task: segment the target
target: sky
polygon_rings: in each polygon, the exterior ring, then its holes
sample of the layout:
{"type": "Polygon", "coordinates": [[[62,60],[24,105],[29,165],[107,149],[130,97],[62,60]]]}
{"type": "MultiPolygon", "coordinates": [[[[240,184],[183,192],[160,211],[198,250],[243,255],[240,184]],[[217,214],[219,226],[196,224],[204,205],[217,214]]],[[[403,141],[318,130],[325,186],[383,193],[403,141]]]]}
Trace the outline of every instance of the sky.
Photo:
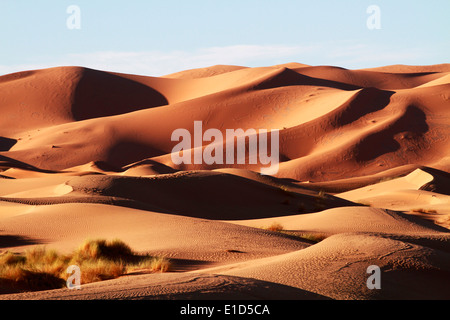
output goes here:
{"type": "Polygon", "coordinates": [[[19,71],[61,66],[82,66],[101,70],[155,76],[160,76],[183,70],[222,64],[255,67],[297,62],[312,65],[330,65],[353,69],[368,68],[395,64],[426,65],[450,62],[450,0],[369,0],[317,0],[313,1],[293,0],[160,0],[0,0],[0,75],[19,71]]]}

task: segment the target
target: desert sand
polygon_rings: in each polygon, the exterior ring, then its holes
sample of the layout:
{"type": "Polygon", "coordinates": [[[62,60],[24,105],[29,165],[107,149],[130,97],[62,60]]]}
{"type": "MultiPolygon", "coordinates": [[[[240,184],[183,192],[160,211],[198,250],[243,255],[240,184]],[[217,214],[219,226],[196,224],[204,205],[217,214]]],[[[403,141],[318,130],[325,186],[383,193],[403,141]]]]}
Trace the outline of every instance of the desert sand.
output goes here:
{"type": "Polygon", "coordinates": [[[32,299],[290,299],[295,300],[450,299],[450,64],[423,66],[396,65],[370,69],[350,70],[332,66],[308,66],[298,62],[268,67],[218,66],[183,71],[162,77],[122,74],[77,67],[65,67],[28,71],[0,76],[0,252],[10,251],[20,253],[37,245],[69,253],[87,238],[121,239],[138,252],[167,257],[173,263],[168,273],[139,272],[115,279],[82,285],[82,290],[59,289],[42,291],[15,292],[10,288],[0,288],[0,300],[32,299]],[[175,142],[170,140],[172,132],[178,128],[193,130],[194,121],[202,121],[205,129],[279,129],[280,146],[279,171],[272,175],[261,175],[256,164],[173,164],[171,155],[175,142]],[[381,289],[369,289],[367,268],[373,264],[381,268],[381,289]],[[267,230],[276,223],[282,230],[267,230]]]}

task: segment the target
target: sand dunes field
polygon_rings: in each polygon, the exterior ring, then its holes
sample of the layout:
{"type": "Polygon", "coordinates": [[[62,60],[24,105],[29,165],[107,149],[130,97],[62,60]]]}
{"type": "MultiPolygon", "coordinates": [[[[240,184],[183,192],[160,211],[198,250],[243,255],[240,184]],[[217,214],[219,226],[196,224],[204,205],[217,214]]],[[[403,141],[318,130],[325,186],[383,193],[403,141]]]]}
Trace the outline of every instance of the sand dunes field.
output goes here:
{"type": "Polygon", "coordinates": [[[77,67],[62,67],[9,74],[0,77],[0,252],[21,252],[39,245],[69,253],[87,238],[121,239],[137,251],[168,257],[172,264],[170,272],[129,274],[116,279],[82,285],[82,290],[59,289],[21,292],[5,286],[0,288],[0,299],[333,299],[341,300],[404,299],[450,299],[450,65],[416,66],[399,65],[360,70],[291,63],[277,66],[253,68],[220,65],[157,77],[122,74],[77,67]],[[279,129],[279,171],[272,175],[261,175],[257,164],[173,164],[171,156],[176,142],[171,140],[172,132],[181,127],[193,132],[195,121],[202,121],[204,129],[279,129]],[[369,289],[367,268],[373,264],[381,268],[381,289],[369,289]],[[281,230],[267,230],[276,223],[281,230]]]}

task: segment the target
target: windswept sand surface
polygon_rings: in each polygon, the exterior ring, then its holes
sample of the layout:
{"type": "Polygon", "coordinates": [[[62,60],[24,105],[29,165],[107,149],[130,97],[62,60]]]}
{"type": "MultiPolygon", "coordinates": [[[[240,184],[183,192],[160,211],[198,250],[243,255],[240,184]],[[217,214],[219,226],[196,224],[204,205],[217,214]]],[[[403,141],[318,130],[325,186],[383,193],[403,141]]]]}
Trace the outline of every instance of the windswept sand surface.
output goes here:
{"type": "Polygon", "coordinates": [[[138,252],[167,256],[173,263],[168,273],[138,273],[111,280],[83,285],[81,290],[58,289],[47,291],[12,293],[11,288],[0,288],[1,299],[450,299],[450,65],[418,66],[401,65],[359,70],[289,63],[270,67],[217,66],[180,72],[162,77],[149,77],[100,71],[77,67],[65,67],[21,72],[0,77],[0,251],[22,252],[39,244],[69,253],[87,238],[122,239],[138,252]],[[177,141],[171,141],[172,131],[181,128],[194,132],[194,121],[202,121],[203,129],[256,129],[279,130],[280,165],[277,174],[261,175],[259,164],[174,164],[170,155],[177,141]],[[373,264],[381,268],[381,289],[369,289],[367,268],[373,264]],[[277,223],[283,231],[270,231],[265,228],[277,223]]]}

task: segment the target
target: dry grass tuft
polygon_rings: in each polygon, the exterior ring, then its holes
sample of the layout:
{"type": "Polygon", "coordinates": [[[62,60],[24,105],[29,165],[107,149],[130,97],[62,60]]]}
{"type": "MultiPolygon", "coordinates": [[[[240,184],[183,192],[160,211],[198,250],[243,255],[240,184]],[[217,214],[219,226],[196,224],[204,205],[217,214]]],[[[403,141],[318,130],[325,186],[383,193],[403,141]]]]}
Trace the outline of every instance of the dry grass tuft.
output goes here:
{"type": "Polygon", "coordinates": [[[83,284],[110,279],[119,277],[134,269],[144,269],[153,272],[167,272],[170,267],[170,261],[165,258],[137,254],[126,244],[120,240],[107,241],[102,239],[85,241],[79,248],[69,255],[63,255],[53,250],[48,250],[44,247],[35,247],[21,255],[10,252],[6,252],[0,255],[0,284],[21,291],[40,290],[60,288],[65,286],[67,278],[71,275],[65,273],[69,265],[78,265],[81,270],[81,283],[83,284]]]}
{"type": "Polygon", "coordinates": [[[279,232],[285,229],[284,228],[281,224],[280,224],[276,222],[274,222],[269,226],[264,229],[271,231],[279,232]]]}
{"type": "Polygon", "coordinates": [[[328,235],[320,233],[303,233],[298,236],[303,239],[304,239],[317,243],[327,238],[328,236],[328,235]]]}
{"type": "Polygon", "coordinates": [[[105,240],[101,239],[94,240],[88,239],[76,250],[73,256],[73,261],[95,260],[97,259],[115,261],[128,261],[135,260],[139,257],[134,254],[130,247],[126,244],[120,240],[116,239],[109,242],[105,240]]]}
{"type": "Polygon", "coordinates": [[[327,234],[321,233],[307,232],[309,233],[300,233],[292,231],[286,231],[282,225],[277,222],[273,222],[270,226],[264,228],[264,229],[272,231],[281,233],[290,236],[304,240],[307,240],[311,242],[317,243],[327,238],[328,236],[327,234]]]}
{"type": "Polygon", "coordinates": [[[0,255],[0,265],[4,266],[20,264],[24,262],[25,262],[25,257],[15,254],[11,252],[8,251],[0,255]]]}
{"type": "Polygon", "coordinates": [[[121,262],[110,261],[104,260],[87,260],[82,263],[80,267],[81,269],[81,283],[83,284],[95,282],[117,278],[125,274],[127,270],[126,266],[121,262]]]}
{"type": "Polygon", "coordinates": [[[163,257],[150,257],[146,259],[145,259],[138,264],[133,268],[138,269],[145,269],[149,270],[153,272],[165,272],[169,271],[170,267],[170,261],[167,259],[163,257]]]}

